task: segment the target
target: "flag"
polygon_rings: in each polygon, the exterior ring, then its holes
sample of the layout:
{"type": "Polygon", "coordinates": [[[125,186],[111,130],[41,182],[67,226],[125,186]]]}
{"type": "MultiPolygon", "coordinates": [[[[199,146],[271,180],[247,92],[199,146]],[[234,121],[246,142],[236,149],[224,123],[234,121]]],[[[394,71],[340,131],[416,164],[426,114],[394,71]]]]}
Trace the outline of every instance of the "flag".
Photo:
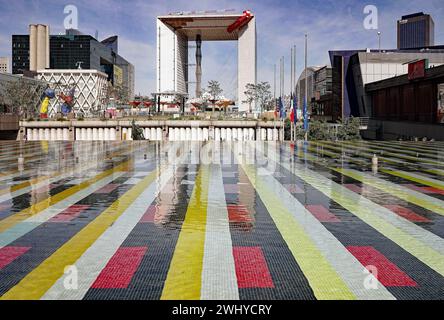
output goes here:
{"type": "Polygon", "coordinates": [[[279,104],[280,118],[283,119],[286,117],[286,111],[281,98],[279,98],[279,104]]]}
{"type": "Polygon", "coordinates": [[[298,108],[297,103],[296,94],[293,98],[293,104],[294,116],[293,120],[292,120],[295,125],[296,125],[298,120],[297,111],[298,108]]]}
{"type": "Polygon", "coordinates": [[[304,127],[304,131],[308,131],[309,127],[308,118],[307,106],[307,102],[305,98],[304,100],[303,113],[304,127]]]}
{"type": "Polygon", "coordinates": [[[279,111],[280,113],[279,108],[279,103],[275,101],[276,105],[274,113],[275,119],[279,118],[278,117],[279,111]]]}

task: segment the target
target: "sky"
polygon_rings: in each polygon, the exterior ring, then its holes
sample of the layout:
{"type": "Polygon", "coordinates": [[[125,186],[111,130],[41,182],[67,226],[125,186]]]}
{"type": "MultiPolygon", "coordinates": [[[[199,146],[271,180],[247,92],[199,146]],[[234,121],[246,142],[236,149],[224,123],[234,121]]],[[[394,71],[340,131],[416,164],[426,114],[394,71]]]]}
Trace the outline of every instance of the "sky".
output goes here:
{"type": "MultiPolygon", "coordinates": [[[[63,22],[65,18],[64,9],[66,5],[76,5],[79,15],[79,30],[84,33],[94,35],[98,29],[100,41],[111,35],[119,35],[119,54],[136,66],[136,93],[147,94],[155,92],[156,66],[156,16],[171,13],[169,12],[234,9],[239,12],[249,9],[256,15],[258,50],[258,81],[268,81],[273,86],[275,64],[279,66],[279,59],[284,55],[286,63],[286,91],[290,86],[290,52],[293,45],[297,45],[297,75],[303,71],[304,34],[308,32],[309,46],[308,65],[330,65],[328,51],[335,49],[361,49],[378,47],[377,31],[381,32],[382,47],[387,49],[396,48],[396,21],[403,15],[421,11],[431,14],[435,22],[435,44],[444,44],[444,7],[443,0],[392,0],[388,1],[374,0],[203,0],[69,0],[0,0],[2,11],[0,22],[0,56],[11,56],[11,34],[27,34],[29,23],[38,23],[49,24],[53,35],[64,32],[63,22]],[[378,30],[365,30],[363,23],[366,16],[363,11],[367,5],[374,5],[378,10],[378,30]]],[[[226,97],[237,98],[237,42],[203,42],[203,83],[213,80],[219,81],[226,97]]],[[[191,78],[195,71],[190,70],[191,78]]],[[[191,48],[190,57],[194,54],[191,48]]]]}

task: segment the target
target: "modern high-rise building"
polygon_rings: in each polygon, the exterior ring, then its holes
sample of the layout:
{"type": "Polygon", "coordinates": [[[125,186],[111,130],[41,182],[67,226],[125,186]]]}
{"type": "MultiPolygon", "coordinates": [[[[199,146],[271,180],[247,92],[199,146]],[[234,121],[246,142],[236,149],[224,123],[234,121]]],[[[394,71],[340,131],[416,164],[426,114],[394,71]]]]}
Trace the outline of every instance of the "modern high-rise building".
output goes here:
{"type": "Polygon", "coordinates": [[[10,73],[10,62],[8,57],[0,57],[0,72],[5,73],[10,73]]]}
{"type": "Polygon", "coordinates": [[[256,22],[254,14],[248,10],[241,13],[233,13],[229,11],[181,12],[157,17],[157,91],[155,95],[159,110],[162,102],[170,102],[190,95],[189,84],[193,82],[189,74],[189,66],[195,65],[195,71],[196,97],[199,98],[202,93],[202,72],[204,75],[206,70],[202,70],[202,62],[206,60],[202,50],[202,45],[207,41],[238,41],[238,75],[237,79],[238,87],[238,103],[240,112],[246,112],[252,107],[246,102],[247,98],[245,94],[247,84],[257,84],[257,45],[256,22]],[[195,47],[195,64],[189,63],[189,47],[195,47]]]}
{"type": "Polygon", "coordinates": [[[26,71],[29,71],[30,67],[30,42],[29,35],[12,35],[12,74],[22,74],[26,71]]]}
{"type": "Polygon", "coordinates": [[[400,49],[425,48],[425,47],[434,46],[434,22],[431,16],[422,12],[417,13],[403,16],[397,23],[397,48],[400,49]]]}
{"type": "Polygon", "coordinates": [[[134,66],[129,62],[117,53],[117,36],[106,39],[104,43],[100,42],[92,36],[83,34],[76,30],[67,30],[65,35],[49,35],[49,29],[46,30],[42,27],[30,25],[30,35],[12,35],[13,74],[22,74],[27,71],[34,71],[48,69],[60,70],[85,69],[97,70],[106,74],[113,85],[118,85],[126,88],[130,99],[134,98],[135,85],[134,82],[134,66]],[[46,45],[46,34],[48,34],[48,45],[46,45]]]}

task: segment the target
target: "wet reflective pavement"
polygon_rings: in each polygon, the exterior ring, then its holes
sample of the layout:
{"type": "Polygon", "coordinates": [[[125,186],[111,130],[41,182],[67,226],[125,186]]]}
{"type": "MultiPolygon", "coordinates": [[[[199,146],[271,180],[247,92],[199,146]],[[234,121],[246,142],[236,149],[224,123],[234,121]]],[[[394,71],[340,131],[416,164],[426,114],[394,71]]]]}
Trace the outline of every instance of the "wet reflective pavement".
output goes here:
{"type": "Polygon", "coordinates": [[[228,300],[401,299],[444,299],[444,144],[439,142],[314,142],[303,144],[256,142],[230,143],[142,142],[0,142],[0,299],[65,299],[106,300],[110,299],[183,300],[228,300]],[[371,164],[375,154],[379,162],[378,167],[371,164]]]}

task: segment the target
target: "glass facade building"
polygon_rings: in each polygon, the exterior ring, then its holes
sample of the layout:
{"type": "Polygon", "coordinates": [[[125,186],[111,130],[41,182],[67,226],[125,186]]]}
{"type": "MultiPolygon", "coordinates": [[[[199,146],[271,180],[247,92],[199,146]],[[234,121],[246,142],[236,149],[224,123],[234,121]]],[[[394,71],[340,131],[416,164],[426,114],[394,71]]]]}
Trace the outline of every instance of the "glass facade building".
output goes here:
{"type": "MultiPolygon", "coordinates": [[[[104,43],[97,41],[94,37],[74,32],[71,30],[65,35],[50,35],[50,69],[62,70],[67,69],[78,69],[79,65],[83,69],[91,69],[103,72],[108,75],[108,79],[114,85],[115,76],[114,73],[117,68],[121,74],[122,83],[117,83],[128,90],[129,99],[134,99],[134,66],[118,54],[113,48],[117,49],[117,37],[108,38],[104,43]]],[[[13,35],[12,40],[13,74],[22,74],[29,70],[29,35],[13,35]]]]}
{"type": "Polygon", "coordinates": [[[427,14],[420,13],[404,16],[399,20],[397,24],[398,28],[398,49],[424,48],[434,45],[434,22],[431,16],[427,14]]]}
{"type": "Polygon", "coordinates": [[[23,74],[24,71],[28,71],[30,66],[29,55],[29,49],[30,51],[29,42],[29,35],[12,35],[12,74],[23,74]]]}

